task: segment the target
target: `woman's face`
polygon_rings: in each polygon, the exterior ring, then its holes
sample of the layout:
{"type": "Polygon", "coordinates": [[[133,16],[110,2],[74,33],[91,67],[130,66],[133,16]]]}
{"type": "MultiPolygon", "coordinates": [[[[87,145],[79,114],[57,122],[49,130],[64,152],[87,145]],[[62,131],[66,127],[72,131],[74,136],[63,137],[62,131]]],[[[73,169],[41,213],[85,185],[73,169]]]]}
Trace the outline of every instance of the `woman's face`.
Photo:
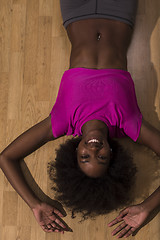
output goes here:
{"type": "Polygon", "coordinates": [[[84,137],[82,137],[82,139],[79,144],[77,150],[77,158],[79,166],[84,173],[89,176],[94,178],[102,176],[105,172],[108,167],[110,161],[111,155],[111,150],[109,144],[105,135],[99,133],[99,131],[92,131],[84,137]]]}

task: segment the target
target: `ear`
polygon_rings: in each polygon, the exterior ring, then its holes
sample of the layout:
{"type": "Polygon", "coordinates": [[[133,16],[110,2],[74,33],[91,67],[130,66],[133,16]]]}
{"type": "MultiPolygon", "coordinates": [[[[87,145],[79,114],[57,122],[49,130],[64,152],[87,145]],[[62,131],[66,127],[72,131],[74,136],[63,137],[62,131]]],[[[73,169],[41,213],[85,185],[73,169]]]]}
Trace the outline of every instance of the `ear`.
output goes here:
{"type": "Polygon", "coordinates": [[[113,151],[111,147],[110,149],[110,153],[111,159],[113,156],[113,151]]]}

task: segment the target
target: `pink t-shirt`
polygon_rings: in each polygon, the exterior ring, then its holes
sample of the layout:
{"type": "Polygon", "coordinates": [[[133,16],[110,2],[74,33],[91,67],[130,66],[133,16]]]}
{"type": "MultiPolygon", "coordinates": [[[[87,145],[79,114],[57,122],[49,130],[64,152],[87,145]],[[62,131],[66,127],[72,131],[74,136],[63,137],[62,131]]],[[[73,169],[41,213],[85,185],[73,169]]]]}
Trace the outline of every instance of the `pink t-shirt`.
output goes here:
{"type": "Polygon", "coordinates": [[[51,117],[53,136],[56,138],[65,135],[82,136],[81,128],[85,122],[95,119],[103,121],[108,127],[109,131],[109,136],[112,138],[119,138],[129,136],[132,140],[136,141],[139,135],[142,121],[142,115],[138,106],[135,91],[134,83],[129,72],[124,70],[114,69],[101,69],[75,68],[71,68],[63,73],[57,98],[51,112],[51,117]]]}

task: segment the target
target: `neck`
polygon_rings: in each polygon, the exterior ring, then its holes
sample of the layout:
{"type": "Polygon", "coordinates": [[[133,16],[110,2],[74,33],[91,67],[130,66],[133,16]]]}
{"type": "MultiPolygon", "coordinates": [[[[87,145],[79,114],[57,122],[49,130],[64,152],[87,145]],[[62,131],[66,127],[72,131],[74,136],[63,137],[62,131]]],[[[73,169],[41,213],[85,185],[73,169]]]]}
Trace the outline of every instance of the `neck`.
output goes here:
{"type": "Polygon", "coordinates": [[[88,134],[95,131],[98,131],[108,139],[108,135],[109,133],[107,125],[102,121],[98,120],[89,120],[91,121],[87,121],[82,127],[82,133],[84,137],[88,134]]]}

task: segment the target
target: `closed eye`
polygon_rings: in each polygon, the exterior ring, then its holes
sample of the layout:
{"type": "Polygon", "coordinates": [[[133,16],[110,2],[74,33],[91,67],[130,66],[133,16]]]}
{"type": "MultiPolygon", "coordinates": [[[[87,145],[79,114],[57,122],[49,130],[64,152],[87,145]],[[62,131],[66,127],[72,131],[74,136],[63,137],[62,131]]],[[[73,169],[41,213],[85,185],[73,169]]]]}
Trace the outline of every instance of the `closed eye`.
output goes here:
{"type": "MultiPolygon", "coordinates": [[[[88,163],[90,161],[86,160],[82,160],[84,161],[81,161],[81,163],[88,163]]],[[[98,164],[101,164],[106,165],[108,163],[104,162],[98,162],[98,164]]],[[[81,156],[82,159],[85,159],[89,157],[88,155],[86,156],[81,156]]],[[[106,157],[101,158],[103,157],[101,156],[98,158],[107,159],[106,157]]]]}
{"type": "MultiPolygon", "coordinates": [[[[84,159],[89,158],[89,155],[84,155],[80,157],[84,159]]],[[[105,159],[107,159],[107,157],[102,156],[98,156],[98,158],[105,159]]]]}
{"type": "MultiPolygon", "coordinates": [[[[106,165],[108,163],[104,162],[98,162],[98,164],[106,165]]],[[[79,161],[82,163],[88,163],[90,161],[79,161]]]]}

